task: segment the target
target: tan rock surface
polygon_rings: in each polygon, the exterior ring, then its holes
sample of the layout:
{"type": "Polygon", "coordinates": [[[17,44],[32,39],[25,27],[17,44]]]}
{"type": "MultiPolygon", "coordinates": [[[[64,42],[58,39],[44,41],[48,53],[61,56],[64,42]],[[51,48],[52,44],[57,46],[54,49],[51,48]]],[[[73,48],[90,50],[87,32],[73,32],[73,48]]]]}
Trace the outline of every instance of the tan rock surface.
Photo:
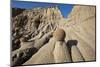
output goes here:
{"type": "Polygon", "coordinates": [[[66,22],[69,22],[65,24],[68,25],[62,28],[66,31],[66,41],[69,40],[77,40],[78,42],[78,44],[76,45],[81,53],[85,60],[85,61],[89,61],[96,60],[95,57],[95,51],[96,53],[95,48],[96,44],[95,43],[95,34],[96,36],[95,31],[96,18],[95,15],[96,17],[95,6],[74,6],[74,7],[71,13],[70,13],[66,22]]]}
{"type": "MultiPolygon", "coordinates": [[[[23,65],[31,64],[35,64],[52,63],[69,62],[86,61],[92,61],[96,60],[96,55],[95,57],[96,50],[96,46],[95,42],[96,42],[95,36],[96,26],[95,28],[96,20],[96,15],[95,6],[81,6],[77,5],[79,6],[74,6],[72,10],[67,19],[62,17],[61,13],[59,9],[60,8],[55,7],[43,8],[36,8],[29,10],[25,10],[21,13],[16,16],[12,17],[12,37],[13,45],[12,47],[13,49],[11,53],[15,55],[12,58],[16,57],[16,53],[17,54],[19,54],[22,52],[22,53],[26,51],[26,48],[31,47],[32,47],[34,43],[34,48],[36,48],[40,50],[33,55],[32,56],[28,61],[22,63],[24,63],[23,65]],[[29,42],[25,43],[19,42],[20,38],[23,38],[21,37],[26,37],[29,42]],[[51,33],[52,29],[53,31],[57,28],[60,28],[61,30],[54,34],[51,33]],[[75,39],[77,42],[76,44],[72,45],[72,42],[73,44],[75,39]],[[19,44],[23,45],[22,44],[26,46],[22,47],[16,45],[21,45],[19,44]],[[32,46],[25,45],[30,43],[31,44],[32,42],[32,46]],[[71,43],[67,43],[71,40],[72,40],[71,43]],[[55,37],[51,38],[53,34],[54,36],[55,37]],[[21,50],[22,50],[24,51],[20,51],[21,50]],[[63,36],[62,34],[63,32],[63,36]],[[62,42],[63,40],[63,44],[62,42]],[[62,31],[63,30],[65,31],[62,31]]],[[[21,63],[15,63],[21,65],[23,64],[21,63]]],[[[32,52],[34,52],[33,50],[32,52]]],[[[21,58],[20,56],[19,58],[21,58]]],[[[20,55],[17,55],[18,56],[20,55]]]]}
{"type": "Polygon", "coordinates": [[[71,56],[70,56],[68,48],[65,43],[61,41],[57,41],[55,45],[54,51],[53,51],[55,63],[60,63],[67,62],[71,62],[71,56]]]}
{"type": "MultiPolygon", "coordinates": [[[[71,62],[71,59],[68,48],[67,47],[63,40],[64,40],[64,37],[60,39],[62,41],[59,41],[59,39],[56,39],[59,37],[55,38],[56,35],[53,35],[53,39],[52,37],[49,42],[45,45],[39,49],[39,50],[36,54],[31,57],[31,59],[29,59],[26,63],[25,61],[24,65],[33,64],[40,64],[53,63],[60,63],[67,62],[71,62]]],[[[58,35],[63,36],[64,32],[65,33],[62,29],[58,29],[54,32],[55,34],[60,33],[60,34],[57,35],[60,36],[58,35]],[[63,32],[60,32],[61,31],[63,32]]]]}

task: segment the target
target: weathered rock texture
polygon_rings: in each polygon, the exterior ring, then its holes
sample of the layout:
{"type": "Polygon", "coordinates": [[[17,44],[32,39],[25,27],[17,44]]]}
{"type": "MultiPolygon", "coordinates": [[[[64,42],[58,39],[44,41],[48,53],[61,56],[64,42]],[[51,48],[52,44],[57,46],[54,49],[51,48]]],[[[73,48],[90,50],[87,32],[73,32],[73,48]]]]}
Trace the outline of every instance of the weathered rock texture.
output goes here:
{"type": "MultiPolygon", "coordinates": [[[[41,47],[47,43],[48,43],[49,40],[52,36],[53,31],[56,29],[59,23],[59,21],[62,17],[60,10],[56,7],[51,7],[53,8],[34,8],[29,10],[25,10],[21,13],[16,16],[12,17],[12,52],[13,50],[12,54],[12,58],[13,64],[12,62],[13,67],[15,65],[20,65],[27,61],[30,57],[31,58],[32,55],[37,52],[37,50],[41,48],[41,47]],[[22,54],[21,55],[21,56],[18,55],[22,54]],[[34,50],[29,50],[32,49],[34,50]]],[[[15,11],[16,10],[12,11],[15,12],[15,11]]],[[[13,13],[16,14],[18,13],[13,13]]],[[[18,11],[17,9],[16,11],[18,11]]]]}
{"type": "Polygon", "coordinates": [[[40,64],[53,63],[58,63],[67,62],[71,62],[71,59],[68,48],[67,47],[64,40],[64,37],[60,39],[61,38],[57,38],[63,36],[63,35],[65,32],[61,29],[57,29],[54,33],[54,34],[58,34],[58,36],[56,39],[55,36],[57,36],[57,35],[53,35],[53,39],[52,37],[49,42],[47,44],[40,48],[38,52],[31,57],[31,59],[29,59],[26,63],[25,61],[24,65],[33,64],[40,64]]]}
{"type": "MultiPolygon", "coordinates": [[[[32,39],[30,38],[39,39],[40,38],[45,34],[49,32],[57,27],[59,21],[62,17],[60,10],[57,8],[34,8],[30,10],[25,10],[20,14],[14,17],[13,16],[12,23],[12,35],[13,43],[15,44],[16,39],[20,39],[22,37],[27,37],[27,39],[32,39]]],[[[13,47],[13,50],[18,49],[16,48],[14,49],[13,47]]]]}
{"type": "MultiPolygon", "coordinates": [[[[23,11],[19,14],[15,16],[12,16],[12,65],[22,65],[24,62],[24,65],[29,64],[34,64],[51,63],[69,62],[87,61],[92,61],[96,60],[95,52],[95,23],[96,17],[95,6],[74,6],[72,10],[67,19],[62,16],[60,11],[58,8],[58,7],[38,8],[34,8],[29,10],[25,10],[23,11]],[[59,35],[63,32],[62,30],[59,34],[59,31],[55,34],[52,33],[57,29],[55,28],[60,28],[66,32],[62,34],[64,35],[62,36],[59,35]],[[55,37],[60,38],[66,38],[63,41],[63,43],[61,43],[56,39],[53,37],[53,39],[51,38],[53,35],[57,35],[55,37]],[[65,40],[66,43],[64,43],[65,40]],[[55,50],[54,52],[52,51],[55,50]],[[24,61],[19,61],[22,60],[24,61]],[[21,39],[22,37],[22,41],[21,39]],[[23,39],[24,38],[26,39],[23,39]],[[23,41],[25,42],[22,42],[23,41]],[[62,44],[64,45],[61,45],[62,44]],[[55,55],[52,55],[53,54],[55,55]]],[[[13,13],[16,14],[18,13],[13,13]]]]}
{"type": "Polygon", "coordinates": [[[96,17],[96,15],[95,8],[96,10],[95,6],[74,6],[73,10],[72,11],[69,15],[67,19],[66,26],[62,28],[66,31],[66,41],[69,40],[77,40],[78,42],[76,45],[77,49],[78,48],[82,55],[85,61],[91,61],[95,60],[95,45],[96,47],[95,42],[95,34],[96,36],[95,31],[96,17]]]}

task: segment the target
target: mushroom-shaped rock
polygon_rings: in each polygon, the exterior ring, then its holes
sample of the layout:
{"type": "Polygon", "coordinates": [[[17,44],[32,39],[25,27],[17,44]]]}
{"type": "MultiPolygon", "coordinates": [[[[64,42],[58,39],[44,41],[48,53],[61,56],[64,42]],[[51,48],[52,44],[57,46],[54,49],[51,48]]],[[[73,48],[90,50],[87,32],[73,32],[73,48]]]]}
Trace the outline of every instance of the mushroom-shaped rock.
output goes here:
{"type": "MultiPolygon", "coordinates": [[[[28,61],[23,64],[23,65],[34,64],[40,64],[53,63],[67,62],[71,62],[70,56],[67,46],[66,48],[66,44],[64,42],[64,38],[65,34],[63,30],[60,31],[62,32],[64,36],[58,39],[57,39],[54,37],[52,37],[49,41],[49,42],[39,49],[39,51],[31,57],[28,61]],[[60,40],[62,41],[59,41],[60,40]]],[[[57,29],[54,33],[57,31],[58,31],[57,29]]]]}
{"type": "Polygon", "coordinates": [[[72,61],[75,62],[84,61],[84,59],[82,55],[77,46],[78,42],[77,40],[68,40],[67,44],[69,47],[71,53],[72,61]]]}
{"type": "Polygon", "coordinates": [[[54,56],[55,63],[67,62],[71,62],[71,58],[69,53],[68,46],[67,47],[65,41],[64,43],[65,35],[65,31],[62,29],[58,29],[60,28],[56,29],[53,35],[53,36],[56,40],[56,42],[55,47],[53,52],[54,56]]]}
{"type": "Polygon", "coordinates": [[[53,36],[56,40],[60,41],[63,41],[65,37],[65,31],[62,29],[58,28],[58,30],[57,28],[53,34],[53,36]]]}

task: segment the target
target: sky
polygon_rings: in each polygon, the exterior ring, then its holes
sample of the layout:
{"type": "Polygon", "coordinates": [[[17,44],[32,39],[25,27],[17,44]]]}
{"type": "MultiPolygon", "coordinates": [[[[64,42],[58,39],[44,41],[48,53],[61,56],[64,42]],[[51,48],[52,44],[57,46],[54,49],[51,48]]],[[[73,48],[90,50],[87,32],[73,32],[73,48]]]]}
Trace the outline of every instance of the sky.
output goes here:
{"type": "Polygon", "coordinates": [[[71,4],[64,4],[52,3],[38,2],[30,2],[22,1],[12,0],[11,3],[11,7],[16,8],[30,9],[38,7],[45,7],[58,6],[58,7],[60,10],[64,18],[68,18],[67,17],[71,11],[73,7],[73,5],[71,4]]]}

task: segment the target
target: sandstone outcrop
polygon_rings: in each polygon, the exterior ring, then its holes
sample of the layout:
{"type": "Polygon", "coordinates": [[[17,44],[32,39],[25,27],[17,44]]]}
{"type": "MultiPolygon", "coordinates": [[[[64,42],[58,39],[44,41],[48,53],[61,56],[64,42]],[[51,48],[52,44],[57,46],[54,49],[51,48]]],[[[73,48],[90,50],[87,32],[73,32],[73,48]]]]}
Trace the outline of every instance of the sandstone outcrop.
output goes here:
{"type": "Polygon", "coordinates": [[[72,10],[70,14],[69,14],[67,18],[64,18],[61,13],[60,9],[57,7],[49,7],[43,8],[39,7],[39,8],[28,9],[22,10],[17,13],[15,12],[17,11],[13,11],[14,16],[12,16],[12,34],[11,32],[12,38],[12,50],[11,54],[12,60],[12,64],[13,66],[18,65],[36,64],[55,63],[71,62],[88,61],[95,61],[96,59],[95,52],[96,54],[96,46],[95,41],[96,43],[95,37],[96,33],[95,35],[96,28],[95,30],[96,18],[95,6],[78,6],[74,5],[72,10]],[[22,60],[24,61],[21,61],[22,60]]]}
{"type": "Polygon", "coordinates": [[[95,34],[96,36],[95,32],[96,34],[95,30],[96,32],[95,24],[96,26],[96,13],[95,9],[96,10],[95,6],[74,6],[71,13],[69,15],[66,22],[67,22],[66,25],[67,26],[63,28],[66,32],[66,41],[69,40],[77,40],[78,42],[76,46],[78,48],[82,55],[85,61],[92,61],[96,60],[95,57],[96,57],[95,54],[96,50],[95,52],[96,48],[95,50],[96,43],[95,34]]]}
{"type": "MultiPolygon", "coordinates": [[[[30,59],[22,65],[36,64],[41,64],[54,63],[60,63],[67,62],[71,62],[71,58],[69,52],[69,51],[64,41],[64,37],[60,39],[61,38],[56,37],[58,38],[55,38],[56,35],[53,35],[53,36],[47,44],[40,48],[38,52],[31,57],[31,59],[30,59]]],[[[63,36],[63,35],[65,32],[61,29],[57,29],[54,33],[54,34],[61,33],[59,34],[57,35],[59,36],[63,36]],[[61,31],[63,32],[60,32],[61,31]]]]}

